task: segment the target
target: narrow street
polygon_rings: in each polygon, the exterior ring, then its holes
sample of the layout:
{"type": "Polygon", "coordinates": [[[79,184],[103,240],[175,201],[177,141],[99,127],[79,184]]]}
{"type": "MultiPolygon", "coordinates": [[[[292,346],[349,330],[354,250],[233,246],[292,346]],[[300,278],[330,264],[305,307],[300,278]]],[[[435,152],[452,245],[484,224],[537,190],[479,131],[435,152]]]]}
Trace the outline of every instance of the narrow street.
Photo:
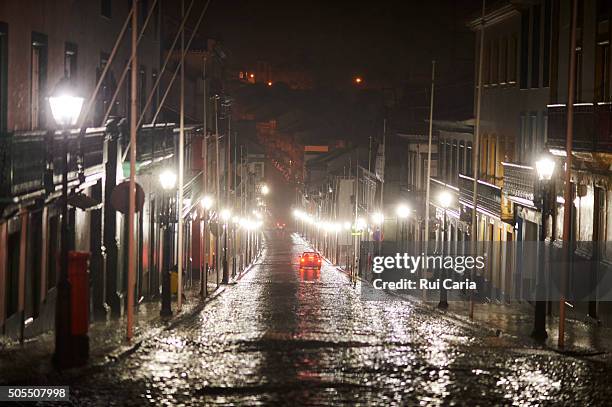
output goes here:
{"type": "Polygon", "coordinates": [[[603,364],[561,355],[550,351],[534,350],[508,339],[495,337],[490,331],[463,324],[410,302],[400,301],[361,301],[361,288],[351,286],[346,275],[326,263],[319,274],[311,270],[298,270],[297,258],[306,247],[301,238],[288,232],[267,231],[263,254],[256,266],[198,313],[152,340],[146,340],[129,356],[70,383],[71,397],[76,405],[157,405],[208,404],[361,405],[449,405],[454,403],[468,405],[605,404],[610,396],[610,373],[603,364]]]}

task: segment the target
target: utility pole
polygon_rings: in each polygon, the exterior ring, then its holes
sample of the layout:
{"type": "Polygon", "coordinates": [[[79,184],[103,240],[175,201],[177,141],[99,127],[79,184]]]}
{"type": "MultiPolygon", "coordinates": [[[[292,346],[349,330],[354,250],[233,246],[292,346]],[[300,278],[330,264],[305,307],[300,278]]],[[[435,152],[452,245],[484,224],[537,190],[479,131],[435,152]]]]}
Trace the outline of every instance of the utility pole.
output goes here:
{"type": "Polygon", "coordinates": [[[572,207],[573,203],[572,196],[571,174],[572,162],[573,136],[575,89],[576,63],[576,30],[577,22],[578,0],[572,0],[572,7],[570,57],[570,66],[568,92],[567,117],[566,142],[566,157],[564,195],[563,238],[565,258],[565,264],[561,279],[561,288],[559,304],[559,319],[558,346],[564,348],[565,318],[565,303],[566,295],[565,293],[570,266],[571,229],[572,225],[572,207]]]}
{"type": "MultiPolygon", "coordinates": [[[[179,150],[178,155],[179,159],[178,180],[178,201],[177,205],[178,221],[178,238],[177,240],[178,248],[177,268],[178,274],[177,308],[180,313],[182,306],[182,283],[183,261],[183,195],[184,173],[184,58],[185,54],[184,33],[184,29],[181,33],[181,52],[180,85],[180,96],[179,139],[179,150]]],[[[181,0],[181,8],[182,18],[184,19],[185,15],[184,0],[181,0]]]]}
{"type": "Polygon", "coordinates": [[[218,104],[219,96],[215,94],[215,151],[215,183],[216,181],[215,188],[217,211],[217,235],[215,241],[215,264],[216,282],[217,288],[219,285],[219,241],[220,235],[219,231],[221,202],[220,201],[220,177],[219,152],[218,110],[218,104]]]}
{"type": "MultiPolygon", "coordinates": [[[[432,63],[430,99],[430,103],[429,122],[428,141],[427,168],[425,210],[425,225],[423,251],[427,254],[429,239],[429,235],[430,197],[431,164],[433,128],[433,115],[435,83],[435,59],[432,63]]],[[[423,299],[426,295],[426,291],[423,289],[423,299]]],[[[425,269],[421,272],[423,273],[422,277],[425,277],[425,269]]]]}
{"type": "MultiPolygon", "coordinates": [[[[208,142],[207,137],[208,133],[207,128],[207,103],[206,80],[206,67],[207,59],[204,55],[203,62],[203,127],[202,132],[203,136],[202,147],[203,163],[202,180],[203,196],[207,197],[208,171],[208,142]]],[[[200,271],[201,297],[207,297],[208,260],[207,253],[207,225],[209,213],[207,208],[203,208],[203,221],[201,241],[202,247],[200,271]]]]}
{"type": "MultiPolygon", "coordinates": [[[[479,173],[480,143],[481,107],[483,80],[484,37],[485,33],[485,14],[486,0],[483,0],[482,9],[481,21],[479,57],[478,78],[477,100],[476,113],[475,134],[473,146],[473,188],[472,205],[471,234],[472,250],[476,250],[478,242],[477,206],[477,195],[479,173]]],[[[470,290],[470,302],[469,317],[473,320],[474,310],[474,303],[473,294],[470,290]]]]}
{"type": "Polygon", "coordinates": [[[128,340],[132,340],[133,334],[134,293],[135,285],[135,242],[134,225],[136,205],[136,183],[135,179],[136,165],[136,136],[137,128],[136,124],[138,119],[137,100],[137,84],[138,76],[137,46],[138,22],[137,16],[138,4],[138,0],[133,0],[132,7],[131,54],[132,52],[131,83],[130,108],[130,170],[128,203],[129,207],[128,222],[128,276],[127,299],[127,329],[126,336],[128,340]]]}

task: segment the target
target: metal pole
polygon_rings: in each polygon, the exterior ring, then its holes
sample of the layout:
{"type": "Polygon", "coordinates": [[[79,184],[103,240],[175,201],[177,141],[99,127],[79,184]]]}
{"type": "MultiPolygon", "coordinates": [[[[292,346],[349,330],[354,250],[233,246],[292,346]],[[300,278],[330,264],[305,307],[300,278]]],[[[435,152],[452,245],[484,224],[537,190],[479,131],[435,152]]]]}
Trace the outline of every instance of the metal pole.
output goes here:
{"type": "MultiPolygon", "coordinates": [[[[444,282],[446,275],[446,273],[443,262],[442,262],[441,266],[439,284],[440,284],[439,289],[439,301],[438,308],[443,309],[448,309],[448,296],[446,288],[444,286],[444,282]]],[[[445,206],[443,217],[443,224],[441,238],[441,242],[442,248],[441,253],[443,259],[444,257],[445,242],[447,223],[447,210],[445,206]]]]}
{"type": "MultiPolygon", "coordinates": [[[[105,124],[109,117],[117,97],[121,89],[129,68],[133,62],[131,56],[129,60],[126,64],[118,82],[117,81],[116,89],[111,100],[100,125],[101,127],[105,124]]],[[[149,10],[147,17],[142,26],[137,40],[137,45],[139,44],[146,30],[149,21],[154,11],[157,4],[158,0],[154,0],[149,10]]],[[[155,94],[155,86],[151,91],[152,94],[155,94]]],[[[109,62],[107,65],[110,65],[110,60],[109,62]]]]}
{"type": "Polygon", "coordinates": [[[172,237],[171,222],[171,199],[169,191],[164,191],[164,206],[162,209],[162,213],[164,218],[163,241],[162,249],[163,247],[162,259],[163,259],[162,284],[162,290],[160,315],[166,317],[172,315],[171,306],[171,274],[170,274],[172,255],[170,252],[170,241],[172,237]]]}
{"type": "Polygon", "coordinates": [[[558,344],[560,348],[564,348],[565,318],[565,298],[566,282],[569,272],[571,237],[572,209],[572,196],[571,173],[572,164],[573,131],[575,92],[576,60],[576,30],[577,22],[578,0],[573,0],[572,9],[570,57],[570,66],[568,92],[567,117],[566,142],[566,155],[564,199],[563,234],[564,252],[566,256],[565,261],[565,266],[562,276],[559,306],[559,321],[558,344]]]}
{"type": "Polygon", "coordinates": [[[538,341],[544,341],[548,336],[546,329],[546,302],[543,297],[545,258],[544,260],[546,233],[546,222],[548,215],[548,203],[549,181],[543,180],[540,183],[540,190],[542,194],[541,201],[541,208],[542,212],[538,253],[538,272],[536,284],[536,293],[534,315],[534,328],[531,336],[538,341]]]}
{"type": "Polygon", "coordinates": [[[215,174],[215,180],[217,212],[217,235],[215,241],[215,263],[216,283],[219,287],[219,252],[218,254],[219,246],[219,239],[220,235],[219,231],[220,211],[221,206],[220,199],[220,179],[219,168],[220,170],[219,161],[219,143],[218,120],[218,96],[215,96],[215,146],[215,167],[216,165],[215,174]]]}
{"type": "MultiPolygon", "coordinates": [[[[425,224],[423,252],[427,254],[429,242],[429,229],[430,203],[430,191],[431,169],[432,144],[433,130],[433,115],[435,84],[435,61],[432,61],[431,87],[430,96],[429,128],[428,137],[427,167],[425,210],[425,224]]],[[[423,268],[421,277],[425,277],[426,268],[423,268]]],[[[422,293],[423,298],[427,297],[425,288],[422,293]]]]}
{"type": "Polygon", "coordinates": [[[127,339],[130,340],[133,336],[134,291],[135,287],[135,261],[136,257],[135,248],[135,239],[134,226],[136,203],[136,166],[137,130],[136,123],[138,111],[137,101],[138,79],[138,58],[137,51],[138,15],[137,11],[138,4],[138,0],[133,0],[132,5],[132,45],[131,49],[132,55],[131,81],[130,132],[130,142],[131,146],[130,153],[129,203],[128,228],[128,276],[127,299],[127,339]]]}
{"type": "MultiPolygon", "coordinates": [[[[206,74],[206,67],[207,59],[204,55],[203,62],[203,130],[202,128],[203,140],[202,152],[203,158],[203,171],[202,175],[203,189],[203,196],[207,196],[208,184],[208,141],[207,137],[208,133],[207,126],[207,109],[206,74]]],[[[207,234],[208,212],[205,208],[204,211],[204,218],[202,232],[202,239],[203,252],[201,256],[201,261],[204,265],[204,268],[201,267],[201,273],[200,277],[201,283],[201,296],[206,298],[207,294],[208,259],[207,244],[207,234]]]]}
{"type": "MultiPolygon", "coordinates": [[[[179,160],[178,179],[178,201],[177,205],[178,219],[178,236],[177,240],[178,246],[177,266],[178,272],[177,308],[180,313],[182,306],[182,296],[183,290],[182,284],[183,262],[183,203],[184,165],[184,77],[184,61],[185,53],[184,30],[181,33],[180,90],[179,135],[179,147],[178,156],[179,160]]],[[[185,13],[184,0],[181,0],[181,9],[182,17],[185,18],[185,13]]]]}
{"type": "Polygon", "coordinates": [[[61,248],[61,263],[60,274],[57,284],[56,317],[55,320],[55,351],[53,359],[56,366],[61,367],[70,366],[71,350],[71,286],[68,277],[68,186],[68,144],[69,134],[68,130],[64,129],[63,134],[62,198],[61,248]]]}
{"type": "MultiPolygon", "coordinates": [[[[478,77],[477,100],[476,113],[475,134],[473,146],[473,184],[472,207],[471,232],[472,251],[477,250],[478,235],[477,212],[478,193],[479,163],[481,112],[481,108],[483,81],[484,38],[485,32],[485,20],[486,0],[483,0],[482,7],[480,38],[478,77]]],[[[474,310],[474,298],[472,290],[470,290],[470,302],[469,317],[473,320],[474,310]]]]}

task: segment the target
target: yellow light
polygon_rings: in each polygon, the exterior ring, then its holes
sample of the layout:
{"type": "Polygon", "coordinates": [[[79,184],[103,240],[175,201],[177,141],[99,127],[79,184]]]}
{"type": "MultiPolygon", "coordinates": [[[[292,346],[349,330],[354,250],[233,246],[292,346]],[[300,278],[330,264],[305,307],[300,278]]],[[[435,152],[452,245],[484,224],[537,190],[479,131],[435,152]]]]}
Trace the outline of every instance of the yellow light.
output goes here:
{"type": "Polygon", "coordinates": [[[252,72],[249,76],[250,78],[254,78],[254,74],[252,72]]]}
{"type": "Polygon", "coordinates": [[[356,77],[354,80],[354,81],[356,84],[360,84],[364,81],[363,80],[361,77],[356,77]]]}
{"type": "Polygon", "coordinates": [[[268,81],[267,84],[268,86],[272,86],[272,82],[270,81],[268,81]]]}

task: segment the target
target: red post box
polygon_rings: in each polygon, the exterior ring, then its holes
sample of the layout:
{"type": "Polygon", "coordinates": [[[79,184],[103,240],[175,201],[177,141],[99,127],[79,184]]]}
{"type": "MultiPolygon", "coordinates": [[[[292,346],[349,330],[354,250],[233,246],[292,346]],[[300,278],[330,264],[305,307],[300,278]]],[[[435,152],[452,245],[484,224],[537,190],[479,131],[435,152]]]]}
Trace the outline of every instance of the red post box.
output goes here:
{"type": "Polygon", "coordinates": [[[85,252],[69,251],[69,264],[68,271],[71,288],[71,333],[75,336],[84,336],[88,334],[89,300],[89,286],[88,261],[91,253],[85,252]]]}

